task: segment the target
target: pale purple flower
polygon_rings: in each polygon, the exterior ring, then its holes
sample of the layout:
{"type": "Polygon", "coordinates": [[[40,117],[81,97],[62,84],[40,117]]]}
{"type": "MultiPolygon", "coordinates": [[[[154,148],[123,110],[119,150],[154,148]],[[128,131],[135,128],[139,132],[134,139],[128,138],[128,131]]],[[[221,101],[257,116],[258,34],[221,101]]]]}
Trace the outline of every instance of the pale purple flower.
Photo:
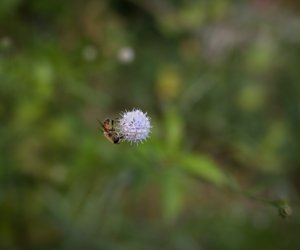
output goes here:
{"type": "Polygon", "coordinates": [[[119,119],[118,126],[119,133],[123,136],[124,140],[126,140],[129,142],[133,143],[137,143],[145,141],[149,136],[150,130],[151,128],[150,119],[147,115],[147,113],[145,113],[138,109],[134,109],[131,111],[127,111],[121,114],[121,118],[119,119]]]}

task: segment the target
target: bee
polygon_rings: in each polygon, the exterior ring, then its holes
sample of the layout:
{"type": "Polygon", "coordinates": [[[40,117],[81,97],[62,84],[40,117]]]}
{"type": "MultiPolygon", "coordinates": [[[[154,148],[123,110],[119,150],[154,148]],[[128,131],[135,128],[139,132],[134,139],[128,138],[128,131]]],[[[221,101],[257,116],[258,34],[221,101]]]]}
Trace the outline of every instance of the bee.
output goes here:
{"type": "Polygon", "coordinates": [[[120,144],[124,137],[125,136],[121,135],[115,130],[114,125],[114,120],[107,118],[103,121],[103,123],[100,122],[103,132],[103,134],[108,140],[114,144],[120,144]]]}

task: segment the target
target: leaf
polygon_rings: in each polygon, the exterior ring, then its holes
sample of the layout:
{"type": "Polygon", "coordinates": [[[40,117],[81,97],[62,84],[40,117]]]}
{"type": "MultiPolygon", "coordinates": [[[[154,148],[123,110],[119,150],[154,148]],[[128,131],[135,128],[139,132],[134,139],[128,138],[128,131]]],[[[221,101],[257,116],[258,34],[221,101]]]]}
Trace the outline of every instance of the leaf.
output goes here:
{"type": "Polygon", "coordinates": [[[181,159],[181,167],[186,170],[191,174],[195,176],[195,177],[199,177],[204,179],[218,186],[223,186],[221,185],[227,184],[227,178],[226,176],[212,160],[205,156],[201,155],[191,155],[193,154],[185,156],[181,159]]]}
{"type": "Polygon", "coordinates": [[[183,132],[184,134],[182,121],[179,115],[175,109],[171,107],[170,106],[165,115],[165,127],[166,145],[169,151],[176,152],[181,147],[183,132]]]}

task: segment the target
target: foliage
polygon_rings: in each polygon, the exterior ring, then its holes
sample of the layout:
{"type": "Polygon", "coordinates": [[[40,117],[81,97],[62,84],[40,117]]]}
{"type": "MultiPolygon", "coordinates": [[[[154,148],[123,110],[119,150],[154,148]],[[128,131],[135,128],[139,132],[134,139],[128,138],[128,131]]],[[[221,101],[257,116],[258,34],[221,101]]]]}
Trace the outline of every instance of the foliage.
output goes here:
{"type": "Polygon", "coordinates": [[[2,0],[0,4],[0,249],[257,249],[296,249],[300,247],[299,233],[299,209],[300,115],[299,110],[300,87],[299,83],[300,23],[297,1],[204,1],[114,0],[110,1],[2,0]],[[153,127],[151,136],[144,144],[133,146],[127,143],[111,145],[98,130],[98,119],[118,117],[121,111],[138,108],[149,113],[153,127]],[[291,204],[294,214],[285,220],[278,217],[276,207],[287,213],[285,200],[291,204]]]}

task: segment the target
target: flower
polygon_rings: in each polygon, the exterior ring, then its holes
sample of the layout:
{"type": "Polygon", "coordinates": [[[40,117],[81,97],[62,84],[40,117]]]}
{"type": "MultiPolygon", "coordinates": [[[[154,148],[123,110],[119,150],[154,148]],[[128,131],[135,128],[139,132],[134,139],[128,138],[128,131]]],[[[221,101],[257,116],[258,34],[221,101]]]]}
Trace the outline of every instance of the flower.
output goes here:
{"type": "Polygon", "coordinates": [[[119,50],[117,55],[118,59],[121,63],[128,64],[133,62],[135,58],[135,52],[133,48],[131,47],[124,47],[119,50]]]}
{"type": "Polygon", "coordinates": [[[127,140],[128,142],[135,143],[143,142],[145,140],[149,137],[149,135],[151,127],[150,123],[150,119],[147,115],[147,113],[145,113],[138,109],[134,109],[131,111],[127,111],[121,114],[121,118],[119,119],[118,124],[119,133],[123,136],[124,140],[127,140]]]}

